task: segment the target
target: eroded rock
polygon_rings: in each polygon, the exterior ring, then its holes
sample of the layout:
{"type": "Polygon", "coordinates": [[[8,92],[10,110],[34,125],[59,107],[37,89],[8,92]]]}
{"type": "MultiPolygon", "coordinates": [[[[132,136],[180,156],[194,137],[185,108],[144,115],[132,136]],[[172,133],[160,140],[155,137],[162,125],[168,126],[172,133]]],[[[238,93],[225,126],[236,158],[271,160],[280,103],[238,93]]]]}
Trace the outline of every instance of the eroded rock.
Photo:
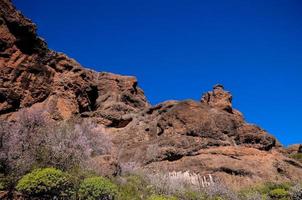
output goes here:
{"type": "Polygon", "coordinates": [[[230,93],[230,92],[224,90],[224,86],[220,84],[218,84],[213,87],[213,91],[208,92],[203,95],[201,101],[203,103],[207,104],[212,107],[224,110],[228,112],[232,113],[232,96],[230,93]]]}
{"type": "MultiPolygon", "coordinates": [[[[282,154],[280,145],[276,139],[258,126],[248,124],[241,113],[232,107],[232,96],[230,92],[225,91],[223,85],[215,85],[213,90],[204,94],[200,102],[191,100],[181,101],[167,101],[154,106],[149,104],[135,77],[95,71],[84,68],[74,60],[63,54],[48,50],[46,43],[36,35],[36,26],[17,11],[9,0],[1,0],[0,6],[0,120],[14,120],[16,115],[24,108],[32,110],[42,110],[46,112],[48,117],[53,120],[63,120],[75,117],[84,118],[90,118],[103,125],[112,138],[113,146],[110,155],[99,156],[95,159],[96,165],[104,175],[117,174],[121,168],[129,163],[133,166],[154,171],[190,171],[202,174],[212,174],[228,182],[238,181],[243,187],[247,183],[255,182],[281,180],[288,181],[302,178],[302,168],[300,164],[282,154]]],[[[295,150],[301,152],[300,146],[295,150]]]]}

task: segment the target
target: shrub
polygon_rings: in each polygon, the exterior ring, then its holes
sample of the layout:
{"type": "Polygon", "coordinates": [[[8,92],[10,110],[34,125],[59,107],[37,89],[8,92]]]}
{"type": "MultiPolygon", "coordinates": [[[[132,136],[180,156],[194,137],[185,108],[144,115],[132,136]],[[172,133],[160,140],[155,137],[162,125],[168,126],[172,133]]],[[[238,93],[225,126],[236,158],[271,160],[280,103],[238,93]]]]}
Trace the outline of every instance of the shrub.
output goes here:
{"type": "Polygon", "coordinates": [[[10,182],[9,178],[4,176],[1,174],[0,175],[0,191],[7,190],[10,186],[10,182]]]}
{"type": "Polygon", "coordinates": [[[70,176],[60,170],[53,168],[46,168],[42,169],[37,169],[27,174],[20,179],[17,184],[16,189],[20,192],[28,196],[32,197],[47,198],[51,198],[55,197],[59,198],[68,197],[72,195],[72,184],[70,180],[70,176]]]}
{"type": "Polygon", "coordinates": [[[111,145],[111,139],[109,135],[105,133],[104,128],[88,120],[84,120],[77,124],[75,121],[53,122],[47,122],[43,111],[32,111],[24,109],[24,111],[19,114],[18,119],[13,123],[0,121],[0,173],[8,174],[11,176],[16,176],[16,179],[36,167],[44,167],[49,166],[64,170],[69,170],[75,167],[83,167],[87,168],[87,162],[91,160],[95,156],[105,154],[110,151],[111,145]]]}
{"type": "Polygon", "coordinates": [[[269,192],[269,196],[273,199],[280,200],[278,199],[286,200],[288,199],[289,200],[289,192],[284,189],[278,188],[279,189],[275,189],[269,192]]]}
{"type": "Polygon", "coordinates": [[[121,177],[117,178],[118,185],[119,187],[119,198],[117,199],[126,200],[136,200],[147,199],[147,197],[154,193],[153,188],[152,186],[148,184],[146,180],[141,176],[137,175],[127,175],[129,176],[121,177]]]}
{"type": "Polygon", "coordinates": [[[265,200],[266,195],[261,195],[259,192],[255,191],[244,191],[246,192],[241,192],[240,195],[240,199],[249,200],[265,200]]]}
{"type": "Polygon", "coordinates": [[[53,166],[60,169],[65,170],[69,170],[73,168],[82,167],[88,168],[87,164],[90,159],[94,156],[105,154],[110,151],[111,145],[111,141],[109,135],[105,134],[102,127],[95,124],[88,120],[84,120],[79,124],[71,121],[67,122],[61,122],[52,124],[45,127],[44,131],[44,135],[40,136],[40,140],[44,141],[43,145],[40,145],[39,151],[33,152],[33,153],[37,159],[38,164],[44,166],[53,166]]]}
{"type": "Polygon", "coordinates": [[[0,182],[0,191],[5,189],[5,184],[2,182],[0,182]]]}
{"type": "Polygon", "coordinates": [[[18,115],[18,119],[15,123],[3,121],[0,125],[0,136],[1,140],[0,149],[0,157],[1,173],[9,173],[17,176],[22,175],[26,172],[30,170],[34,162],[35,158],[32,154],[32,152],[37,151],[39,147],[43,141],[40,140],[41,131],[42,127],[46,124],[43,117],[41,112],[36,111],[32,112],[25,110],[18,115]]]}
{"type": "Polygon", "coordinates": [[[104,131],[102,127],[95,124],[90,121],[85,120],[79,124],[72,122],[63,122],[52,125],[47,127],[45,137],[46,144],[44,146],[44,152],[41,158],[40,163],[43,165],[48,165],[56,167],[65,170],[69,170],[75,167],[83,167],[87,168],[87,162],[94,156],[105,154],[110,151],[111,145],[110,137],[104,133],[104,131]]]}
{"type": "Polygon", "coordinates": [[[153,195],[147,199],[150,200],[177,200],[177,198],[175,197],[166,196],[158,195],[153,195]]]}
{"type": "Polygon", "coordinates": [[[201,200],[205,195],[201,193],[192,191],[184,191],[175,195],[177,196],[177,197],[181,199],[190,200],[201,200]]]}
{"type": "Polygon", "coordinates": [[[240,194],[241,199],[252,200],[269,200],[267,199],[273,200],[277,199],[280,200],[288,200],[290,197],[290,191],[292,187],[292,184],[288,183],[275,183],[269,182],[262,185],[259,185],[255,187],[246,189],[241,191],[240,194]]]}
{"type": "Polygon", "coordinates": [[[277,189],[282,189],[286,191],[287,191],[291,188],[291,184],[287,183],[275,183],[267,182],[269,183],[265,183],[260,189],[260,192],[263,194],[269,194],[270,192],[271,191],[277,189]]]}
{"type": "Polygon", "coordinates": [[[140,165],[138,162],[129,161],[131,162],[120,162],[119,165],[121,173],[121,175],[127,175],[137,173],[135,172],[139,171],[140,165]]]}
{"type": "Polygon", "coordinates": [[[88,178],[84,179],[80,186],[78,194],[80,199],[87,200],[111,200],[115,199],[118,194],[118,190],[117,186],[107,179],[102,177],[90,177],[92,178],[88,178]]]}
{"type": "Polygon", "coordinates": [[[300,162],[302,162],[302,153],[298,153],[290,155],[290,157],[300,162]]]}
{"type": "Polygon", "coordinates": [[[204,191],[208,198],[208,199],[219,200],[237,200],[239,199],[238,194],[228,188],[226,185],[219,183],[215,183],[215,184],[209,187],[204,188],[204,191]]]}

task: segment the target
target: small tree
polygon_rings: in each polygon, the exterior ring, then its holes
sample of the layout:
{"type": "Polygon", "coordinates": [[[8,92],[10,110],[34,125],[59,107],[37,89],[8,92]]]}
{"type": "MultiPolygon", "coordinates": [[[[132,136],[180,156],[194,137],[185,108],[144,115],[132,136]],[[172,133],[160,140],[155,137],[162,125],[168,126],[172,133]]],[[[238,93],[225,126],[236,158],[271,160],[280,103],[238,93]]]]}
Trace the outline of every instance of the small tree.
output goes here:
{"type": "Polygon", "coordinates": [[[74,167],[83,167],[87,168],[86,163],[95,156],[100,155],[106,154],[110,151],[112,142],[108,134],[105,134],[103,128],[89,121],[83,121],[82,123],[76,124],[72,122],[66,122],[58,123],[53,126],[48,127],[46,131],[46,139],[45,137],[46,145],[42,147],[44,147],[44,153],[43,158],[41,161],[44,165],[48,165],[57,167],[64,170],[68,170],[74,167]]]}
{"type": "Polygon", "coordinates": [[[17,175],[15,176],[21,175],[31,170],[32,166],[34,165],[37,158],[34,152],[40,151],[40,147],[44,145],[45,143],[44,137],[42,137],[43,133],[43,129],[46,127],[46,122],[42,111],[29,111],[25,109],[19,115],[16,122],[7,122],[3,130],[5,138],[2,142],[4,152],[4,157],[6,169],[6,173],[17,175]]]}
{"type": "Polygon", "coordinates": [[[37,111],[24,110],[19,116],[17,121],[13,123],[5,122],[0,123],[0,170],[5,171],[5,173],[18,177],[30,171],[34,167],[45,167],[50,166],[65,170],[77,167],[83,167],[87,168],[86,163],[94,157],[100,155],[108,153],[111,149],[111,144],[112,144],[110,136],[106,134],[104,128],[88,120],[84,120],[79,123],[72,121],[57,122],[48,120],[45,119],[43,112],[37,111]]]}

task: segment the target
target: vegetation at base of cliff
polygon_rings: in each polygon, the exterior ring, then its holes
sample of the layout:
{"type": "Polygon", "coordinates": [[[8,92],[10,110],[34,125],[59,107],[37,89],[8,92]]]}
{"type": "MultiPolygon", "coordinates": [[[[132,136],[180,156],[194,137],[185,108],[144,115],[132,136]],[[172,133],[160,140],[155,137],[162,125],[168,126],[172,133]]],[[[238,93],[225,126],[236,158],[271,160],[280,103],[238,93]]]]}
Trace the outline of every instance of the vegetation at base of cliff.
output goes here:
{"type": "Polygon", "coordinates": [[[74,120],[59,122],[52,121],[48,122],[42,111],[24,111],[20,113],[15,122],[0,121],[0,174],[4,174],[16,180],[21,176],[35,168],[54,167],[64,171],[78,168],[95,169],[93,157],[103,155],[110,151],[112,143],[109,136],[104,133],[102,127],[88,120],[81,120],[81,123],[74,120]]]}
{"type": "Polygon", "coordinates": [[[97,200],[101,199],[108,200],[301,200],[302,196],[302,185],[290,183],[268,183],[239,191],[236,192],[229,189],[223,185],[218,183],[202,188],[197,188],[192,185],[187,185],[186,189],[167,191],[165,187],[160,189],[158,185],[154,185],[152,180],[150,180],[150,176],[142,173],[138,174],[130,174],[108,178],[97,176],[84,171],[79,173],[66,172],[53,168],[36,169],[24,175],[17,183],[15,190],[21,192],[24,199],[60,199],[81,200],[85,199],[90,200],[97,200]]]}
{"type": "Polygon", "coordinates": [[[189,185],[183,190],[175,192],[171,192],[152,184],[148,177],[141,174],[127,175],[109,178],[105,178],[100,176],[96,176],[85,172],[77,174],[73,174],[53,168],[43,168],[34,170],[23,176],[18,182],[16,186],[16,190],[22,193],[24,199],[61,199],[80,200],[84,199],[91,200],[97,200],[101,199],[108,200],[301,200],[302,196],[302,185],[298,184],[282,183],[268,183],[251,188],[235,192],[218,183],[204,188],[195,188],[189,185]]]}
{"type": "Polygon", "coordinates": [[[128,200],[135,200],[146,199],[151,195],[155,193],[155,189],[154,188],[146,179],[141,176],[137,175],[131,175],[127,174],[129,175],[120,176],[115,178],[115,182],[119,185],[119,199],[128,200]]]}
{"type": "MultiPolygon", "coordinates": [[[[291,200],[291,196],[292,188],[294,188],[295,184],[285,183],[273,183],[269,182],[262,185],[254,186],[256,187],[246,189],[241,191],[240,194],[241,198],[251,199],[268,200],[291,200]]],[[[296,186],[298,186],[302,189],[300,184],[296,186]]]]}

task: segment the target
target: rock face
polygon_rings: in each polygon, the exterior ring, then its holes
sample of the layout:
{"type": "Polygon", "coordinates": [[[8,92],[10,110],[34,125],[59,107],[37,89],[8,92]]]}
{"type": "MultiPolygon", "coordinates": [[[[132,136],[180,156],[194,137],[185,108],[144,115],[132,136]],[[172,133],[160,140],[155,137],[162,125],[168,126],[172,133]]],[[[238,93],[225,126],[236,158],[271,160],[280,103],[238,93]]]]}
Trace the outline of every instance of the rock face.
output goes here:
{"type": "Polygon", "coordinates": [[[32,107],[47,110],[51,118],[56,119],[66,119],[78,114],[85,116],[93,116],[107,125],[115,126],[119,126],[122,116],[129,113],[136,112],[149,106],[142,90],[137,87],[137,80],[133,77],[121,76],[108,73],[98,73],[84,68],[74,60],[69,58],[63,54],[54,52],[48,49],[46,43],[36,35],[36,27],[31,21],[23,17],[12,5],[10,1],[5,0],[0,3],[0,93],[0,113],[2,118],[13,118],[13,113],[25,107],[32,107]]]}
{"type": "Polygon", "coordinates": [[[108,166],[108,174],[116,174],[117,168],[138,167],[148,170],[191,171],[202,174],[211,174],[229,182],[236,181],[242,186],[248,185],[256,182],[267,181],[294,180],[302,178],[302,165],[284,155],[279,144],[274,137],[258,126],[246,123],[241,113],[232,107],[232,95],[224,90],[223,85],[215,85],[213,91],[204,94],[200,102],[191,100],[181,101],[167,101],[154,106],[149,104],[135,77],[125,76],[95,71],[83,68],[79,63],[63,54],[54,52],[48,49],[46,43],[36,35],[36,26],[15,9],[9,0],[1,0],[0,6],[0,120],[15,120],[16,114],[24,108],[28,108],[32,110],[39,109],[45,111],[51,120],[62,120],[76,117],[89,118],[106,127],[106,131],[111,134],[114,145],[111,154],[99,159],[103,166],[108,166]],[[111,170],[109,166],[114,166],[115,170],[111,170]]]}

